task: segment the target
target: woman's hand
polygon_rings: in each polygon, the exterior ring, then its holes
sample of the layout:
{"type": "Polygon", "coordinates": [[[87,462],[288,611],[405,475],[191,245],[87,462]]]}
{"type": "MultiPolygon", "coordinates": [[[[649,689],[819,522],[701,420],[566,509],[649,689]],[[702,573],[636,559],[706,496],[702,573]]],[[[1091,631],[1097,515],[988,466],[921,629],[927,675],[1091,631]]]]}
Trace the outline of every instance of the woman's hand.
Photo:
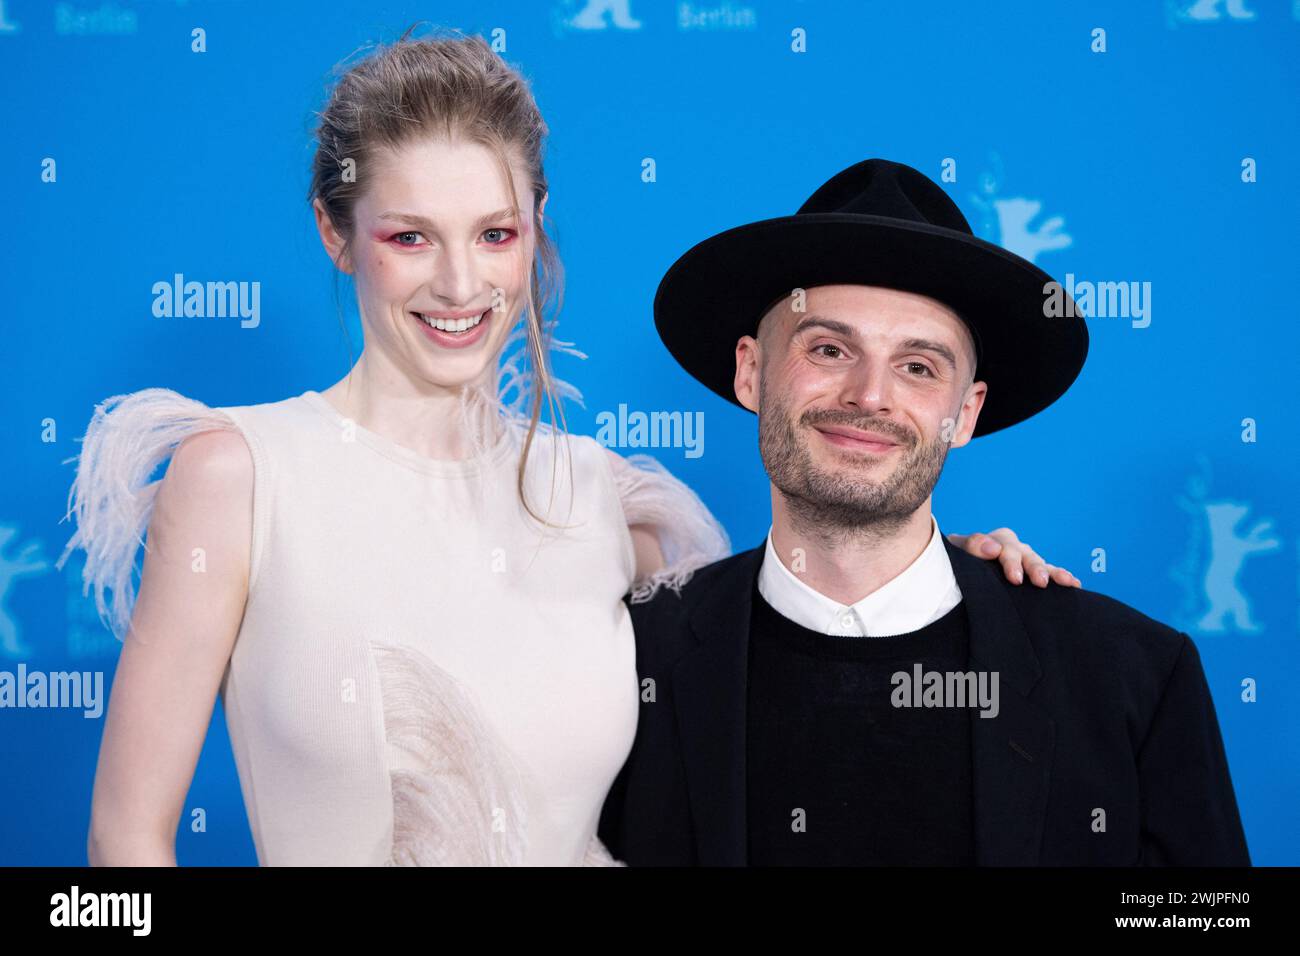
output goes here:
{"type": "Polygon", "coordinates": [[[945,536],[954,545],[977,557],[991,560],[995,558],[1001,562],[1007,579],[1016,584],[1022,583],[1027,575],[1038,587],[1046,587],[1049,579],[1060,585],[1081,587],[1081,581],[1067,570],[1047,563],[1029,546],[1020,541],[1013,531],[1004,527],[987,534],[977,533],[969,535],[951,534],[945,536]]]}

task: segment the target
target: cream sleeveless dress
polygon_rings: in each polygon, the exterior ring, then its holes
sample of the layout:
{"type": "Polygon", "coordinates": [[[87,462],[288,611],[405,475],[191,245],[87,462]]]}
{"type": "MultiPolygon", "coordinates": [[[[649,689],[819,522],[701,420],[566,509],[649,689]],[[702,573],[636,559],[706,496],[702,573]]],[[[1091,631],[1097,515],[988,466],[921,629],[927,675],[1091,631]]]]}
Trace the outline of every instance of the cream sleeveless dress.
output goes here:
{"type": "Polygon", "coordinates": [[[547,529],[524,514],[515,485],[524,424],[506,417],[497,442],[467,460],[433,460],[347,421],[315,390],[273,403],[211,408],[166,389],[146,389],[99,404],[86,434],[68,507],[78,526],[59,564],[78,546],[87,551],[83,582],[119,639],[127,635],[134,596],[133,568],[158,486],[149,477],[185,437],[209,429],[236,429],[248,443],[255,470],[249,599],[220,693],[260,865],[614,865],[595,833],[604,797],[632,745],[639,702],[632,627],[624,595],[646,600],[660,586],[680,587],[694,569],[728,554],[727,536],[695,495],[649,456],[614,457],[592,438],[539,433],[533,441],[526,484],[533,509],[564,528],[547,529]],[[637,582],[630,524],[653,526],[670,564],[651,580],[637,582]]]}

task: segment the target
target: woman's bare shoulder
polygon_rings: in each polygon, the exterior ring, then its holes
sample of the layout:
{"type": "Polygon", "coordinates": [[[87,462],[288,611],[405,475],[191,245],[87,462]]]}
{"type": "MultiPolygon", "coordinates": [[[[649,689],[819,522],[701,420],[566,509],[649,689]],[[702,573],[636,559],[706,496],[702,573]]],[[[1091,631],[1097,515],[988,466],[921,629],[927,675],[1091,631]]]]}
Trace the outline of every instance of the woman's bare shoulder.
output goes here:
{"type": "Polygon", "coordinates": [[[220,429],[199,432],[184,439],[173,454],[164,481],[185,485],[192,490],[216,497],[230,497],[233,492],[251,492],[254,478],[254,466],[251,451],[241,431],[220,429]]]}

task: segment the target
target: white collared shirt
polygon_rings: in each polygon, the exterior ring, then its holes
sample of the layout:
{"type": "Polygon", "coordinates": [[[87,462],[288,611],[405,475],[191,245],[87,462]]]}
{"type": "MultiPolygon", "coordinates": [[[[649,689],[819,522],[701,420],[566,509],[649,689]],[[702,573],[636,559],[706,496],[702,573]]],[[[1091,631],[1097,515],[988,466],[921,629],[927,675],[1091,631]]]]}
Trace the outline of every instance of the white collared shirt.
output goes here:
{"type": "Polygon", "coordinates": [[[906,568],[890,581],[851,606],[845,606],[815,590],[787,568],[776,553],[769,528],[765,554],[758,577],[758,588],[763,598],[777,612],[806,628],[828,635],[877,637],[903,634],[918,630],[943,616],[962,600],[936,519],[932,515],[932,535],[924,551],[906,568]]]}

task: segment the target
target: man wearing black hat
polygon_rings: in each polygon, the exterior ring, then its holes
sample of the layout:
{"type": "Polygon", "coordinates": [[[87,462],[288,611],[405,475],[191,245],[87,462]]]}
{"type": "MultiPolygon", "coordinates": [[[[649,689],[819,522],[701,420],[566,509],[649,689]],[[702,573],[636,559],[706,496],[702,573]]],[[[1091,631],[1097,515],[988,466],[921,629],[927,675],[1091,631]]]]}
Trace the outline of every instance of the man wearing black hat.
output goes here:
{"type": "Polygon", "coordinates": [[[1027,419],[1055,401],[1078,376],[1088,349],[1087,329],[1075,309],[1043,313],[1051,278],[1023,259],[978,238],[941,188],[910,166],[870,159],[835,175],[793,215],[745,225],[699,243],[672,266],[655,296],[656,328],[675,359],[704,385],[759,416],[760,450],[771,482],[772,526],[764,544],[704,568],[681,590],[633,607],[642,701],[635,744],[605,803],[599,834],[615,857],[632,865],[898,864],[981,865],[1246,865],[1250,862],[1215,713],[1196,648],[1189,637],[1101,594],[1067,587],[1021,590],[943,538],[929,507],[948,448],[1027,419]]]}

